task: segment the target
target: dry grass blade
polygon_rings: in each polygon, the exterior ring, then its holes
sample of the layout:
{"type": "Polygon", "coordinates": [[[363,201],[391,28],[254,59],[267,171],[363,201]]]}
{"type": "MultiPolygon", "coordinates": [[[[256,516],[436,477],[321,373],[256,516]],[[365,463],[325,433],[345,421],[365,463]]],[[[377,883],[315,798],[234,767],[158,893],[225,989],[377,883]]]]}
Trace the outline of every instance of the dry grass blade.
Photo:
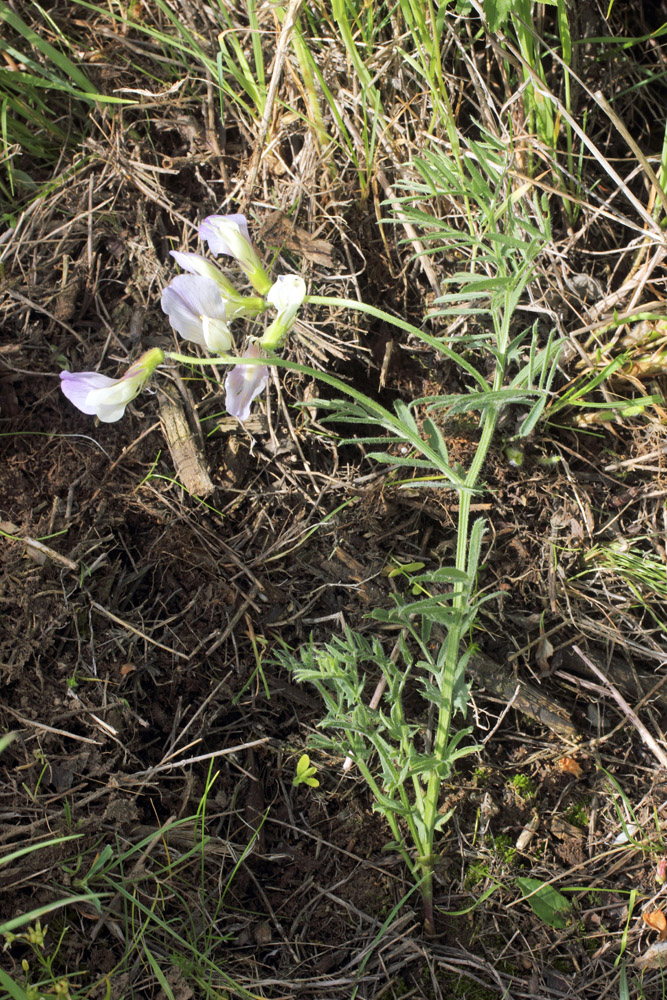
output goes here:
{"type": "Polygon", "coordinates": [[[651,751],[662,767],[667,769],[667,755],[613,684],[606,678],[602,672],[575,644],[573,649],[586,665],[602,682],[605,688],[617,704],[628,720],[636,729],[645,744],[651,751]]]}

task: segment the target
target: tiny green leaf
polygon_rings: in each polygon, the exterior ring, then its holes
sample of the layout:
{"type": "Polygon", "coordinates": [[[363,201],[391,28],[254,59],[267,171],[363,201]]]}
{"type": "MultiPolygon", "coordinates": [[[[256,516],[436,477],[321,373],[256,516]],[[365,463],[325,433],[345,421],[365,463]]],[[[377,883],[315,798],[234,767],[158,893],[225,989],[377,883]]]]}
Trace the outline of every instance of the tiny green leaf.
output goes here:
{"type": "Polygon", "coordinates": [[[562,929],[568,925],[572,911],[571,902],[554,888],[538,879],[519,876],[516,880],[517,885],[523,894],[534,913],[545,923],[556,929],[562,929]]]}
{"type": "Polygon", "coordinates": [[[293,779],[293,785],[297,786],[301,784],[305,784],[311,787],[318,787],[320,783],[318,779],[313,776],[316,774],[316,768],[311,765],[309,755],[303,754],[297,763],[296,773],[293,779]]]}

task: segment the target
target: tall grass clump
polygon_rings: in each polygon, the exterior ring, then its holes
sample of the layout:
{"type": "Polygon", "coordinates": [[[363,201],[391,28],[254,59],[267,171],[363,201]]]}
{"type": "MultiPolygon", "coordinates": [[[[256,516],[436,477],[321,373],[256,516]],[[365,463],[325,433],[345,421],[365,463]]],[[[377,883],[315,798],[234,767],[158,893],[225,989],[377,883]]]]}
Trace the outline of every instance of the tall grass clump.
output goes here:
{"type": "Polygon", "coordinates": [[[100,93],[81,66],[80,41],[68,37],[34,0],[20,6],[20,14],[3,0],[0,4],[0,51],[4,60],[0,70],[0,134],[2,145],[0,160],[0,198],[13,213],[22,200],[36,195],[44,178],[60,161],[64,150],[77,148],[90,130],[89,113],[99,104],[129,104],[129,99],[100,93]]]}

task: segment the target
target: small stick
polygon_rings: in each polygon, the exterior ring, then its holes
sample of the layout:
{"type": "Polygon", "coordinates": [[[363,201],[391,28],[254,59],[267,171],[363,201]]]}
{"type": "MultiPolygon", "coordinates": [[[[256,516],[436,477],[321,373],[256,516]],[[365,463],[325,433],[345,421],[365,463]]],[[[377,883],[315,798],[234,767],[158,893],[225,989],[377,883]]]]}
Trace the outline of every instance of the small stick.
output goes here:
{"type": "Polygon", "coordinates": [[[187,654],[175,650],[155,640],[126,621],[120,618],[96,602],[91,600],[91,605],[94,609],[119,625],[153,645],[166,651],[179,658],[188,660],[189,658],[187,654]]]}
{"type": "Polygon", "coordinates": [[[188,765],[199,762],[211,760],[226,755],[237,753],[244,750],[267,743],[272,738],[268,737],[263,737],[251,742],[226,748],[205,754],[155,766],[146,770],[133,773],[129,777],[134,779],[145,776],[152,776],[160,772],[188,765]]]}
{"type": "Polygon", "coordinates": [[[602,682],[605,687],[629,720],[636,728],[645,744],[648,746],[662,766],[667,769],[667,756],[654,738],[621,694],[599,669],[577,646],[573,645],[573,649],[588,667],[602,682]]]}
{"type": "MultiPolygon", "coordinates": [[[[30,551],[31,549],[40,556],[59,563],[68,569],[74,572],[79,572],[79,567],[77,563],[48,546],[34,539],[28,537],[22,538],[17,538],[17,540],[22,541],[30,551]]],[[[7,536],[11,538],[16,536],[7,536]]]]}
{"type": "Polygon", "coordinates": [[[85,737],[26,718],[18,713],[7,705],[3,705],[3,709],[19,721],[22,725],[65,737],[81,742],[97,745],[101,745],[98,740],[85,737]]]}
{"type": "Polygon", "coordinates": [[[601,90],[593,92],[593,98],[604,111],[632,151],[640,164],[656,195],[662,204],[663,210],[667,211],[667,196],[650,163],[623,122],[615,112],[601,90]]]}

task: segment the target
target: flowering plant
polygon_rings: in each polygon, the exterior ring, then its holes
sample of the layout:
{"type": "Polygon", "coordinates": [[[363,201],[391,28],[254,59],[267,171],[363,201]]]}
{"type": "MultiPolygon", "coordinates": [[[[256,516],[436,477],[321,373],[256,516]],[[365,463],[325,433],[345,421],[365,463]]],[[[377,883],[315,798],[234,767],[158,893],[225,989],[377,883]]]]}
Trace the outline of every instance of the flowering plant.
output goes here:
{"type": "MultiPolygon", "coordinates": [[[[515,316],[533,272],[535,260],[549,238],[548,226],[535,202],[525,214],[511,194],[512,172],[503,147],[475,142],[471,157],[442,158],[443,194],[463,191],[485,223],[478,231],[470,213],[471,268],[448,279],[461,287],[436,300],[442,307],[432,316],[481,316],[479,342],[488,352],[481,366],[470,357],[467,336],[459,343],[449,334],[438,336],[362,301],[308,296],[311,305],[354,310],[397,328],[460,368],[472,387],[464,394],[433,395],[406,403],[399,397],[391,410],[372,397],[324,372],[286,362],[272,354],[282,346],[306,297],[304,281],[296,275],[282,275],[272,284],[250,243],[244,216],[211,216],[201,224],[200,235],[215,253],[235,257],[258,296],[244,298],[207,259],[189,253],[175,257],[187,274],[175,277],[163,294],[163,306],[176,332],[218,355],[195,364],[230,364],[226,351],[234,349],[231,322],[273,308],[276,314],[262,337],[254,339],[225,381],[227,411],[246,420],[252,403],[269,379],[266,361],[323,381],[342,398],[318,398],[327,420],[352,425],[355,442],[378,449],[365,452],[368,459],[385,463],[403,478],[393,478],[393,485],[451,490],[459,499],[454,563],[412,576],[410,594],[394,594],[394,607],[377,608],[368,616],[399,631],[394,649],[388,654],[380,639],[347,629],[324,644],[306,643],[297,655],[286,646],[275,657],[300,681],[315,685],[326,712],[318,728],[321,749],[345,756],[360,772],[393,834],[392,847],[400,853],[422,895],[426,930],[434,932],[436,911],[434,893],[439,833],[454,811],[444,807],[441,793],[459,759],[479,749],[466,741],[473,728],[454,721],[465,713],[471,689],[465,674],[475,650],[470,640],[484,600],[477,581],[484,554],[485,519],[471,521],[472,503],[502,410],[511,403],[529,408],[518,434],[528,436],[545,408],[562,344],[552,335],[540,349],[536,325],[517,334],[515,316]],[[475,413],[479,419],[479,441],[467,469],[451,463],[439,413],[475,413]],[[415,688],[431,706],[428,735],[413,710],[415,688]],[[366,671],[381,675],[369,704],[363,697],[366,671]],[[400,447],[389,450],[381,447],[388,441],[400,447]],[[488,205],[501,206],[489,216],[488,205]],[[516,365],[523,352],[528,361],[516,365]]],[[[147,366],[112,381],[94,373],[64,374],[63,389],[76,406],[112,421],[145,382],[147,366]]],[[[457,224],[440,229],[437,238],[459,243],[462,236],[457,224]]],[[[163,355],[174,360],[192,360],[176,354],[163,355]]]]}
{"type": "MultiPolygon", "coordinates": [[[[162,291],[161,306],[173,329],[183,338],[218,356],[219,363],[231,363],[236,344],[230,325],[235,320],[256,317],[273,307],[277,314],[261,338],[251,338],[242,358],[248,359],[231,369],[225,380],[227,413],[243,421],[249,417],[252,402],[268,384],[268,368],[259,361],[282,347],[305,297],[306,284],[298,275],[282,275],[272,282],[250,241],[246,216],[235,214],[227,216],[214,215],[204,219],[198,233],[214,255],[228,255],[236,259],[257,295],[243,295],[215,264],[200,254],[181,251],[169,252],[184,273],[176,275],[162,291]]],[[[81,411],[107,422],[115,422],[123,416],[126,406],[141,390],[152,373],[165,359],[182,360],[180,356],[154,348],[140,357],[118,380],[96,372],[62,372],[60,376],[63,393],[81,411]]]]}

